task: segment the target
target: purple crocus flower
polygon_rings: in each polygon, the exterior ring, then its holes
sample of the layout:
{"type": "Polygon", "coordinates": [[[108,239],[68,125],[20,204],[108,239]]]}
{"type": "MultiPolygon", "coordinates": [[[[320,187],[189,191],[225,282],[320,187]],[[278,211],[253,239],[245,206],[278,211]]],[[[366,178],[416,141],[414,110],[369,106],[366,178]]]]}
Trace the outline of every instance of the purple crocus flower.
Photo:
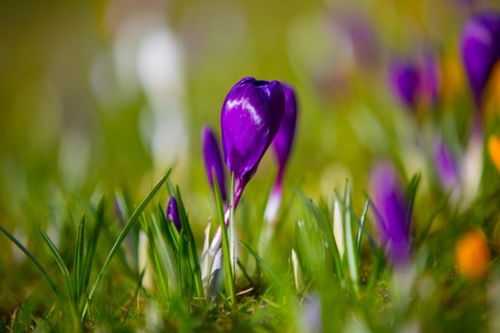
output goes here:
{"type": "Polygon", "coordinates": [[[403,190],[401,183],[393,166],[387,162],[379,162],[374,168],[371,175],[371,193],[374,206],[374,210],[377,220],[382,243],[390,259],[395,266],[403,266],[408,262],[410,254],[410,235],[411,209],[403,190]]]}
{"type": "Polygon", "coordinates": [[[178,209],[177,200],[173,197],[171,197],[168,204],[166,214],[166,219],[172,221],[174,224],[177,230],[180,232],[182,226],[181,224],[180,217],[178,209]]]}
{"type": "Polygon", "coordinates": [[[273,145],[274,151],[278,165],[278,170],[275,182],[268,201],[266,208],[265,216],[267,221],[273,221],[276,215],[280,205],[282,193],[282,187],[284,174],[294,140],[297,116],[297,100],[295,92],[292,87],[286,84],[282,84],[285,97],[285,109],[281,123],[277,133],[273,141],[273,145]]]}
{"type": "Polygon", "coordinates": [[[229,92],[223,104],[221,115],[222,143],[226,165],[235,178],[234,199],[237,203],[246,184],[255,172],[262,157],[274,138],[279,128],[284,111],[284,105],[285,99],[282,84],[277,81],[267,81],[257,80],[251,77],[246,77],[239,81],[229,92]]]}
{"type": "Polygon", "coordinates": [[[209,126],[205,126],[202,130],[202,142],[203,156],[205,168],[210,186],[213,188],[213,173],[215,172],[220,189],[221,196],[223,201],[226,201],[227,197],[226,192],[225,175],[224,168],[219,148],[218,142],[212,130],[209,126]]]}
{"type": "Polygon", "coordinates": [[[457,185],[459,181],[459,173],[457,164],[455,159],[452,153],[446,144],[442,139],[438,139],[435,144],[433,150],[433,155],[435,163],[437,175],[444,188],[451,189],[457,185]]]}
{"type": "Polygon", "coordinates": [[[417,65],[409,61],[395,60],[389,64],[389,80],[391,88],[396,98],[400,100],[408,109],[413,110],[415,109],[417,104],[420,84],[420,74],[417,65]]]}
{"type": "Polygon", "coordinates": [[[476,14],[466,22],[462,31],[461,44],[461,49],[462,59],[477,110],[481,109],[481,101],[484,90],[495,62],[500,58],[500,12],[489,11],[476,14]]]}

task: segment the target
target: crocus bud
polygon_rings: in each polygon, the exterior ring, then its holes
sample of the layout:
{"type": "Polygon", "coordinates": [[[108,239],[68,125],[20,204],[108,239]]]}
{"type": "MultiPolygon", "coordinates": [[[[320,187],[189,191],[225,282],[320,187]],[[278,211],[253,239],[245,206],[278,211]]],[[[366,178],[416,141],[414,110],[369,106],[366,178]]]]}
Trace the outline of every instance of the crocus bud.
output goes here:
{"type": "Polygon", "coordinates": [[[273,222],[277,215],[281,203],[282,191],[282,186],[284,174],[293,143],[295,134],[297,115],[297,101],[295,93],[292,87],[286,84],[282,84],[285,97],[285,109],[281,123],[277,133],[273,141],[273,145],[274,151],[278,165],[278,170],[275,182],[266,206],[265,215],[265,220],[269,222],[273,222]]]}
{"type": "Polygon", "coordinates": [[[342,217],[343,213],[339,201],[335,199],[334,203],[333,220],[333,233],[334,237],[341,260],[342,259],[345,251],[344,238],[343,223],[343,219],[342,217]]]}
{"type": "Polygon", "coordinates": [[[435,144],[433,150],[433,155],[437,174],[441,183],[445,189],[451,189],[458,185],[459,181],[459,173],[457,164],[455,159],[452,153],[446,144],[442,139],[438,139],[435,144]]]}
{"type": "Polygon", "coordinates": [[[282,84],[285,97],[285,107],[280,126],[273,141],[273,146],[279,167],[278,177],[282,177],[289,157],[294,139],[296,126],[297,114],[297,101],[295,93],[292,87],[286,84],[282,84]]]}
{"type": "Polygon", "coordinates": [[[182,226],[181,224],[180,217],[178,209],[177,200],[173,197],[171,197],[168,204],[167,209],[166,215],[166,219],[172,221],[174,224],[177,230],[180,231],[182,226]]]}
{"type": "Polygon", "coordinates": [[[403,266],[408,262],[410,254],[410,232],[411,212],[410,207],[404,194],[402,186],[394,168],[389,162],[381,162],[374,167],[371,177],[371,193],[374,206],[374,210],[378,225],[382,243],[390,259],[395,266],[403,266]]]}
{"type": "Polygon", "coordinates": [[[400,100],[408,109],[412,110],[416,109],[419,90],[420,78],[419,70],[417,65],[409,61],[396,60],[391,63],[389,67],[389,80],[390,86],[396,98],[400,100]]]}
{"type": "Polygon", "coordinates": [[[227,195],[226,196],[225,174],[221,156],[219,148],[218,142],[212,130],[209,126],[205,126],[202,130],[202,142],[203,156],[205,168],[210,186],[213,188],[213,173],[215,173],[220,189],[221,196],[223,201],[226,201],[227,195]]]}
{"type": "Polygon", "coordinates": [[[284,95],[282,85],[279,81],[265,81],[257,80],[251,77],[246,77],[239,81],[229,92],[223,104],[221,116],[222,144],[226,165],[235,178],[235,202],[237,202],[245,185],[254,174],[262,157],[274,138],[280,125],[284,110],[284,95]]]}
{"type": "Polygon", "coordinates": [[[476,107],[480,109],[483,92],[489,78],[492,69],[495,63],[500,57],[500,12],[489,11],[480,13],[472,17],[465,24],[462,32],[461,41],[461,53],[463,62],[476,107]]]}

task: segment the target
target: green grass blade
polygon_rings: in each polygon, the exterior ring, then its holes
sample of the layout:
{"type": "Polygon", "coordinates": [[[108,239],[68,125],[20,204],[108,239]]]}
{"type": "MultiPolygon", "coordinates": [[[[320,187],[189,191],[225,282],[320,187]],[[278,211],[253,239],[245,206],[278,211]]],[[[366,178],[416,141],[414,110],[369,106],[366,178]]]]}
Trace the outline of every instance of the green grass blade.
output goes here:
{"type": "Polygon", "coordinates": [[[197,253],[196,249],[196,245],[194,235],[190,226],[189,222],[181,194],[178,187],[176,190],[176,198],[178,206],[182,227],[181,235],[184,235],[183,240],[186,241],[187,249],[186,253],[189,266],[188,266],[191,272],[190,277],[194,284],[196,291],[197,297],[202,298],[204,294],[203,290],[203,286],[201,276],[201,270],[197,253]]]}
{"type": "Polygon", "coordinates": [[[74,288],[70,274],[64,261],[60,253],[55,245],[50,238],[43,230],[39,228],[39,232],[50,251],[52,256],[60,270],[63,276],[65,284],[68,290],[68,296],[74,293],[74,288]]]}
{"type": "MultiPolygon", "coordinates": [[[[214,192],[216,203],[218,218],[222,234],[222,243],[221,241],[222,249],[224,278],[226,291],[229,295],[231,306],[235,306],[236,302],[234,279],[233,271],[231,263],[230,248],[227,229],[224,218],[224,214],[222,200],[218,184],[217,183],[217,179],[214,175],[214,192]]],[[[231,201],[231,205],[233,202],[233,182],[232,180],[230,189],[231,201]]]]}
{"type": "Polygon", "coordinates": [[[91,289],[84,308],[82,312],[81,320],[83,321],[88,310],[88,307],[94,295],[96,290],[106,271],[112,259],[118,250],[121,244],[130,230],[138,220],[140,216],[146,207],[164,183],[168,178],[171,172],[170,168],[165,175],[157,182],[151,191],[135,210],[130,217],[112,247],[100,271],[97,276],[91,289]]]}
{"type": "Polygon", "coordinates": [[[27,256],[40,271],[49,284],[52,289],[60,300],[63,300],[62,294],[54,280],[50,276],[43,266],[36,259],[28,249],[8,231],[4,227],[0,225],[0,230],[27,256]]]}
{"type": "Polygon", "coordinates": [[[163,293],[165,298],[170,296],[170,287],[177,286],[177,269],[175,260],[177,258],[169,253],[167,245],[164,240],[162,235],[161,228],[156,220],[153,218],[153,227],[148,228],[147,233],[149,239],[150,247],[156,272],[159,284],[159,288],[163,293]],[[166,276],[166,272],[170,273],[170,279],[166,276]]]}
{"type": "Polygon", "coordinates": [[[77,236],[74,258],[74,273],[73,277],[74,289],[74,293],[75,301],[79,299],[81,295],[81,286],[83,279],[82,275],[83,265],[84,238],[85,226],[85,218],[83,215],[78,227],[77,236]]]}
{"type": "Polygon", "coordinates": [[[171,248],[173,253],[173,256],[177,258],[179,249],[179,234],[176,229],[172,222],[166,219],[165,212],[163,211],[161,206],[158,206],[158,220],[160,225],[160,229],[161,229],[166,238],[167,242],[171,248]]]}
{"type": "Polygon", "coordinates": [[[254,258],[264,269],[275,282],[279,280],[275,273],[274,273],[270,267],[248,244],[241,240],[240,241],[240,242],[244,247],[254,258]]]}
{"type": "Polygon", "coordinates": [[[358,290],[358,282],[359,278],[357,258],[355,254],[352,223],[351,197],[351,192],[349,183],[346,183],[346,187],[344,200],[345,204],[344,228],[346,245],[346,250],[348,262],[349,271],[354,288],[357,293],[358,290]]]}
{"type": "Polygon", "coordinates": [[[86,292],[88,285],[92,268],[92,264],[94,260],[98,241],[102,228],[104,224],[104,211],[106,206],[106,202],[104,198],[102,198],[98,205],[95,217],[96,222],[91,234],[87,242],[86,247],[82,272],[81,271],[83,279],[80,283],[80,297],[85,290],[86,292]]]}
{"type": "Polygon", "coordinates": [[[408,204],[407,211],[406,209],[407,213],[406,219],[409,226],[413,209],[414,202],[416,197],[416,193],[418,189],[421,177],[419,173],[416,173],[412,178],[410,182],[407,187],[405,194],[408,204]]]}
{"type": "Polygon", "coordinates": [[[360,218],[360,223],[357,235],[356,242],[356,252],[359,258],[360,255],[361,241],[364,230],[365,224],[369,206],[369,200],[366,200],[361,217],[360,218]]]}
{"type": "Polygon", "coordinates": [[[233,280],[236,274],[236,230],[235,221],[234,214],[235,216],[234,195],[234,173],[231,178],[230,204],[229,227],[228,237],[229,245],[229,250],[231,266],[231,270],[233,275],[233,280]]]}

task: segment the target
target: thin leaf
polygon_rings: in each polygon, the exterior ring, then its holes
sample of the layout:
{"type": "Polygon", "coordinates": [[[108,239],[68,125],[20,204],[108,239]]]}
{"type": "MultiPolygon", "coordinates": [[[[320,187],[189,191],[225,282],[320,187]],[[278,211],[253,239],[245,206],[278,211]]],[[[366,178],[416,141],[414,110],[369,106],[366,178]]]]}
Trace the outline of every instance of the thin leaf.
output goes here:
{"type": "Polygon", "coordinates": [[[29,250],[14,236],[2,226],[0,224],[0,230],[27,256],[40,271],[51,287],[55,293],[57,297],[61,300],[63,300],[62,294],[57,285],[42,265],[35,258],[29,250]]]}
{"type": "Polygon", "coordinates": [[[104,212],[106,204],[104,196],[99,203],[95,216],[96,222],[91,234],[87,242],[84,260],[82,273],[83,279],[80,283],[80,295],[87,290],[88,285],[92,268],[92,264],[94,260],[95,256],[96,248],[101,231],[104,224],[104,212]]]}
{"type": "Polygon", "coordinates": [[[346,250],[347,256],[350,275],[353,283],[354,289],[357,293],[358,289],[358,282],[359,278],[358,269],[357,258],[355,254],[353,235],[353,230],[351,220],[352,216],[351,205],[351,193],[350,186],[348,182],[346,182],[346,187],[344,200],[345,204],[345,214],[344,218],[345,228],[344,228],[346,244],[346,250]]]}
{"type": "Polygon", "coordinates": [[[85,219],[83,215],[78,227],[76,244],[74,258],[74,274],[73,272],[74,293],[75,301],[80,298],[81,285],[83,281],[82,272],[83,274],[83,261],[84,241],[85,223],[85,219]]]}
{"type": "Polygon", "coordinates": [[[241,240],[240,241],[240,242],[244,247],[254,258],[265,270],[270,276],[274,281],[279,281],[278,277],[276,275],[265,261],[251,248],[248,244],[241,240]]]}
{"type": "Polygon", "coordinates": [[[188,246],[187,251],[187,255],[189,266],[191,273],[190,277],[191,277],[196,289],[196,294],[198,298],[202,298],[204,296],[203,287],[201,276],[201,271],[198,257],[196,249],[196,245],[194,235],[190,226],[185,208],[179,188],[176,188],[176,198],[178,206],[182,228],[181,231],[181,236],[184,235],[184,239],[188,246]]]}
{"type": "MultiPolygon", "coordinates": [[[[38,230],[49,249],[53,257],[63,276],[63,278],[67,291],[67,297],[69,301],[74,293],[74,286],[72,282],[72,279],[70,275],[66,265],[59,252],[57,248],[50,238],[43,230],[39,228],[38,230]]],[[[70,312],[73,316],[73,318],[76,318],[74,304],[72,304],[70,308],[70,312]]]]}
{"type": "MultiPolygon", "coordinates": [[[[222,249],[224,278],[224,280],[226,287],[226,291],[229,295],[231,307],[235,305],[236,301],[233,271],[231,261],[230,250],[230,246],[228,236],[227,228],[225,222],[221,196],[218,184],[217,183],[217,178],[213,176],[215,186],[214,187],[214,191],[218,216],[219,224],[221,229],[222,235],[222,243],[221,241],[222,249]]],[[[231,206],[234,200],[233,195],[233,185],[234,175],[231,181],[230,193],[231,206]]]]}
{"type": "Polygon", "coordinates": [[[130,230],[134,225],[146,207],[164,183],[168,178],[171,172],[170,168],[165,175],[158,181],[151,191],[135,210],[128,220],[125,226],[122,230],[112,247],[100,271],[97,276],[95,281],[91,289],[81,317],[82,322],[85,317],[88,310],[88,307],[94,295],[96,290],[106,271],[112,259],[118,250],[121,244],[130,230]]]}
{"type": "Polygon", "coordinates": [[[361,217],[360,218],[360,223],[356,240],[356,252],[359,258],[361,245],[361,241],[364,230],[367,215],[369,206],[369,200],[366,200],[361,217]]]}

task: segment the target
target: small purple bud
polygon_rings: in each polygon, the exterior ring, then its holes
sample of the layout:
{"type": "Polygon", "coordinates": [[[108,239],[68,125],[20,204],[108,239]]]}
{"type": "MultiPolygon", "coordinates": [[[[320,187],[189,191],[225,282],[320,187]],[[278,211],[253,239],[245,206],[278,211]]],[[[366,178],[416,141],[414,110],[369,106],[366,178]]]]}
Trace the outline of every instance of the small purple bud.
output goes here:
{"type": "Polygon", "coordinates": [[[411,212],[401,184],[395,170],[391,164],[387,162],[379,162],[374,168],[371,175],[371,193],[373,201],[375,214],[377,220],[382,243],[386,250],[390,259],[395,266],[403,266],[408,262],[410,254],[410,232],[411,212]]]}
{"type": "Polygon", "coordinates": [[[475,15],[466,22],[462,31],[461,44],[461,51],[462,59],[476,107],[480,110],[482,95],[495,62],[500,58],[500,12],[489,11],[480,13],[475,15]]]}
{"type": "Polygon", "coordinates": [[[273,147],[279,166],[279,176],[281,176],[286,166],[290,154],[294,139],[296,126],[297,114],[297,102],[296,95],[292,87],[286,84],[283,84],[283,89],[285,96],[285,109],[281,123],[277,133],[273,141],[273,147]]]}
{"type": "Polygon", "coordinates": [[[235,198],[236,202],[244,187],[255,172],[262,157],[274,138],[280,125],[284,110],[284,95],[282,84],[277,81],[265,81],[257,80],[251,77],[246,77],[239,81],[229,92],[222,107],[221,118],[222,144],[226,165],[235,178],[235,198]]]}
{"type": "Polygon", "coordinates": [[[171,197],[168,204],[167,209],[166,215],[166,219],[172,221],[174,224],[177,230],[180,231],[182,226],[181,223],[176,199],[173,197],[171,197]]]}
{"type": "Polygon", "coordinates": [[[223,201],[226,201],[227,197],[226,193],[225,174],[224,168],[219,148],[218,142],[212,130],[209,126],[205,126],[202,130],[202,138],[203,156],[205,168],[210,186],[213,188],[213,173],[215,172],[220,189],[221,196],[223,201]]]}
{"type": "Polygon", "coordinates": [[[396,98],[400,100],[409,110],[414,110],[417,104],[417,100],[419,92],[420,76],[417,65],[411,62],[407,61],[396,60],[391,63],[389,67],[389,80],[390,86],[396,98]]]}
{"type": "Polygon", "coordinates": [[[452,153],[446,144],[442,139],[436,140],[433,150],[433,155],[435,163],[436,169],[437,174],[444,188],[451,189],[456,186],[459,182],[459,173],[456,161],[452,153]]]}

